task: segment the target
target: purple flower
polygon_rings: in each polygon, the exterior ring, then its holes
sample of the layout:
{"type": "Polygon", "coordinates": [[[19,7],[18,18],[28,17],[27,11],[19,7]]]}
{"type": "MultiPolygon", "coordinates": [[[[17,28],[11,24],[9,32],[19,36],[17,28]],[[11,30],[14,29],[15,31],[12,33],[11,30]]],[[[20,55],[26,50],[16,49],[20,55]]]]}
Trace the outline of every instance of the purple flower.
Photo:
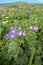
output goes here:
{"type": "Polygon", "coordinates": [[[22,31],[20,31],[16,34],[19,36],[22,36],[22,31]]]}
{"type": "Polygon", "coordinates": [[[20,26],[19,25],[18,30],[21,30],[23,28],[20,26]]]}
{"type": "Polygon", "coordinates": [[[12,27],[10,27],[10,30],[15,29],[12,27]]]}
{"type": "Polygon", "coordinates": [[[5,35],[9,38],[14,38],[15,36],[15,34],[11,33],[9,33],[5,35]]]}
{"type": "Polygon", "coordinates": [[[16,33],[16,29],[13,29],[9,32],[16,33]]]}
{"type": "Polygon", "coordinates": [[[5,35],[9,38],[14,38],[16,34],[16,30],[12,28],[8,34],[5,35]]]}
{"type": "Polygon", "coordinates": [[[29,29],[32,30],[36,30],[34,31],[38,30],[38,26],[30,26],[29,29]]]}
{"type": "Polygon", "coordinates": [[[38,26],[33,26],[33,30],[36,30],[34,31],[38,30],[38,26]]]}
{"type": "Polygon", "coordinates": [[[15,33],[16,32],[16,28],[11,27],[10,30],[11,32],[15,33]]]}
{"type": "Polygon", "coordinates": [[[15,33],[16,33],[16,29],[12,27],[10,28],[10,32],[15,33]]]}
{"type": "Polygon", "coordinates": [[[26,36],[26,31],[24,31],[23,34],[23,36],[26,36]]]}
{"type": "Polygon", "coordinates": [[[32,30],[33,30],[33,26],[30,26],[29,29],[32,30]]]}

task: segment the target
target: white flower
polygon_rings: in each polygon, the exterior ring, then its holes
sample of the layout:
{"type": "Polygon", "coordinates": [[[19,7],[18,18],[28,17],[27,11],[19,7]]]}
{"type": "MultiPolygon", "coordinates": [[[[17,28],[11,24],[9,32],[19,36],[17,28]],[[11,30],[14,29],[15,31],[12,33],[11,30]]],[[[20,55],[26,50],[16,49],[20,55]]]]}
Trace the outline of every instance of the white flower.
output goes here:
{"type": "Polygon", "coordinates": [[[8,18],[10,17],[6,17],[6,19],[8,18]]]}
{"type": "Polygon", "coordinates": [[[4,24],[7,22],[3,21],[3,25],[4,24]]]}

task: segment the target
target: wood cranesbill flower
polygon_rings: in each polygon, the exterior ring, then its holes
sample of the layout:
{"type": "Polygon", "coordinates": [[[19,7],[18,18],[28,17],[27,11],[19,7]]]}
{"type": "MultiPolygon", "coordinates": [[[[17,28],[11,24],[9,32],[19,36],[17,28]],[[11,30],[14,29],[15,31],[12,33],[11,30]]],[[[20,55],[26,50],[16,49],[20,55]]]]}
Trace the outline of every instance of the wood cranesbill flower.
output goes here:
{"type": "Polygon", "coordinates": [[[36,30],[34,31],[38,30],[38,26],[33,26],[33,30],[36,30]]]}
{"type": "Polygon", "coordinates": [[[23,28],[20,26],[19,25],[18,30],[21,30],[23,28]]]}
{"type": "Polygon", "coordinates": [[[10,28],[10,32],[7,34],[5,35],[9,38],[14,38],[16,35],[16,29],[12,27],[10,28]]]}
{"type": "Polygon", "coordinates": [[[18,31],[17,35],[20,36],[22,36],[22,31],[18,31]]]}
{"type": "Polygon", "coordinates": [[[29,28],[30,30],[34,30],[34,31],[38,30],[38,26],[30,26],[29,28]]]}
{"type": "Polygon", "coordinates": [[[14,38],[15,36],[15,34],[13,33],[9,33],[5,35],[9,38],[14,38]]]}
{"type": "Polygon", "coordinates": [[[33,30],[33,26],[30,26],[29,29],[32,30],[33,30]]]}
{"type": "Polygon", "coordinates": [[[26,36],[26,31],[25,31],[21,34],[24,36],[26,36]]]}

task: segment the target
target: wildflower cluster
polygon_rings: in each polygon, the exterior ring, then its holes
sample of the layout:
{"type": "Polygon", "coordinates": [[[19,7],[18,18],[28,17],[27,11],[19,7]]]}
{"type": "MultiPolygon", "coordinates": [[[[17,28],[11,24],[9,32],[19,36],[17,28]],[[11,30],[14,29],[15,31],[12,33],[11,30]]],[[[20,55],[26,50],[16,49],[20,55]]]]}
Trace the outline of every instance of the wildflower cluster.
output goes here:
{"type": "Polygon", "coordinates": [[[29,29],[32,30],[37,31],[38,30],[38,26],[30,26],[29,29]]]}
{"type": "Polygon", "coordinates": [[[20,25],[18,28],[14,27],[16,28],[12,27],[10,28],[10,32],[7,34],[5,35],[9,38],[14,38],[16,36],[26,36],[26,31],[22,31],[22,27],[20,25]]]}
{"type": "MultiPolygon", "coordinates": [[[[14,27],[10,27],[10,32],[7,34],[5,35],[9,38],[14,38],[16,36],[26,36],[26,31],[22,31],[22,27],[20,25],[19,27],[15,27],[14,29],[14,27]]],[[[32,30],[37,31],[38,30],[38,26],[29,26],[29,29],[32,30]]]]}

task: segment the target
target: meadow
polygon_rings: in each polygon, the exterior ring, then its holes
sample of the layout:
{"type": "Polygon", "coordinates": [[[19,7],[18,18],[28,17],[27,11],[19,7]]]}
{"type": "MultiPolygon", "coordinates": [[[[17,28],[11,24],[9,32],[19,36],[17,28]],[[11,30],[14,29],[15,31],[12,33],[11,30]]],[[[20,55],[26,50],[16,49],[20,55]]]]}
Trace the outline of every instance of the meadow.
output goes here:
{"type": "Polygon", "coordinates": [[[43,65],[43,4],[39,4],[29,3],[19,2],[15,2],[17,3],[2,4],[0,4],[0,65],[43,65]]]}

